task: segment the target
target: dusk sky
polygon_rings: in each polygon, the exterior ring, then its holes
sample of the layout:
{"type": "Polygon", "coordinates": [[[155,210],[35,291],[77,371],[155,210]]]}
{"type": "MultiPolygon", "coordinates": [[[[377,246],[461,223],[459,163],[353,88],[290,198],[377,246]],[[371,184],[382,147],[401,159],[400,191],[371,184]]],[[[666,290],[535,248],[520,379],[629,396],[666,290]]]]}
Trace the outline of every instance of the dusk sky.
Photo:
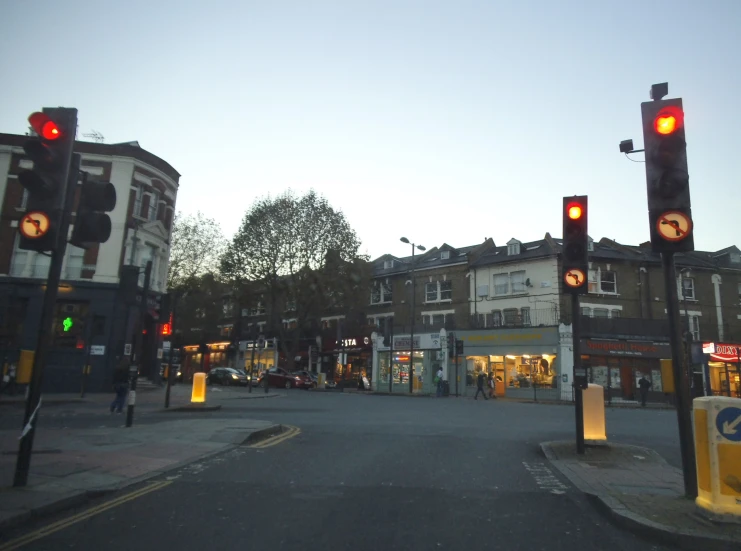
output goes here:
{"type": "Polygon", "coordinates": [[[696,248],[705,251],[741,244],[741,2],[737,0],[472,2],[468,1],[176,1],[5,1],[0,6],[0,71],[3,76],[0,132],[24,134],[28,115],[44,106],[76,107],[79,111],[78,140],[95,129],[110,143],[137,140],[142,147],[167,161],[182,174],[176,210],[216,217],[227,237],[233,235],[253,200],[263,195],[314,188],[345,214],[370,256],[411,254],[401,235],[429,248],[444,243],[459,247],[476,244],[491,236],[499,246],[513,237],[526,241],[561,235],[561,199],[565,195],[588,194],[590,203],[590,235],[636,245],[649,239],[644,165],[619,154],[618,142],[630,138],[642,149],[640,102],[648,100],[651,83],[669,82],[669,97],[684,98],[696,248]]]}

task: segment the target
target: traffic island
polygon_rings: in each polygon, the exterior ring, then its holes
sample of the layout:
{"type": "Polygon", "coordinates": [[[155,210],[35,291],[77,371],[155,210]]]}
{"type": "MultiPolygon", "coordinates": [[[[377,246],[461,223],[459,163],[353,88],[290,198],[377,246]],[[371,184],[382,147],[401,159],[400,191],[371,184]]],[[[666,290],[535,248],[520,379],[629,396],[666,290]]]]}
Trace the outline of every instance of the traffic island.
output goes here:
{"type": "Polygon", "coordinates": [[[737,551],[741,546],[741,525],[711,523],[699,513],[693,499],[685,497],[682,470],[668,464],[657,452],[647,448],[611,443],[596,447],[588,446],[583,455],[577,454],[575,441],[542,442],[541,449],[548,460],[581,491],[585,493],[589,501],[613,523],[632,532],[662,543],[693,551],[737,551]]]}

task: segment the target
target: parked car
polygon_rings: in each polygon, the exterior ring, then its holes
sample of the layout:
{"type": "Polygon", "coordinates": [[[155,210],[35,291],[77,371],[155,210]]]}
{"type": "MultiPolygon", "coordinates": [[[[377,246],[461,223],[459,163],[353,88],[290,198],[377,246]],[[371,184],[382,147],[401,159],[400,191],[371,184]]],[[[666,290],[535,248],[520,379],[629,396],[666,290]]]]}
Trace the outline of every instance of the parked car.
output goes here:
{"type": "Polygon", "coordinates": [[[227,386],[232,385],[241,385],[246,386],[249,382],[247,374],[236,369],[227,367],[217,367],[212,369],[207,373],[206,384],[214,384],[216,383],[227,386]]]}
{"type": "Polygon", "coordinates": [[[313,382],[315,388],[318,384],[318,375],[315,373],[305,370],[294,371],[293,373],[300,376],[308,378],[313,382]]]}
{"type": "Polygon", "coordinates": [[[311,388],[314,384],[311,378],[296,374],[287,372],[284,368],[274,367],[268,370],[266,379],[265,374],[261,375],[258,384],[262,386],[266,384],[272,387],[284,388],[288,389],[295,388],[300,388],[307,389],[311,388]]]}

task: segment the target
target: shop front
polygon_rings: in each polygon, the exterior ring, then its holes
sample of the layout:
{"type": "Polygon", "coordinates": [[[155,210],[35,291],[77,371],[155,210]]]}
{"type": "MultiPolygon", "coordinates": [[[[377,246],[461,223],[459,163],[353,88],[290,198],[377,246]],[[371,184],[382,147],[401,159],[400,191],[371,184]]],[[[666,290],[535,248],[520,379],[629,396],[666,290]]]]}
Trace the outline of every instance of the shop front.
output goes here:
{"type": "Polygon", "coordinates": [[[418,394],[432,394],[436,392],[437,386],[434,382],[435,375],[439,369],[443,367],[444,374],[443,379],[448,381],[446,357],[448,352],[443,345],[446,339],[445,330],[439,332],[415,334],[412,341],[411,335],[401,335],[393,337],[393,347],[388,347],[382,336],[375,336],[373,352],[373,379],[372,390],[379,392],[402,393],[409,393],[410,385],[410,372],[412,379],[412,392],[418,394]]]}
{"type": "Polygon", "coordinates": [[[648,401],[667,401],[662,382],[661,359],[671,359],[670,343],[656,342],[615,340],[581,339],[582,364],[588,371],[589,382],[604,386],[608,400],[617,399],[627,401],[640,401],[638,381],[645,376],[651,384],[648,396],[648,401]]]}
{"type": "Polygon", "coordinates": [[[228,342],[206,343],[205,349],[200,348],[203,345],[188,345],[184,347],[184,355],[182,369],[182,377],[185,382],[192,381],[193,374],[197,372],[203,372],[207,373],[212,367],[218,367],[227,366],[227,349],[230,343],[228,342]]]}
{"type": "Polygon", "coordinates": [[[713,395],[718,395],[741,398],[741,344],[711,343],[703,343],[702,350],[707,359],[706,371],[710,386],[713,395]]]}
{"type": "Polygon", "coordinates": [[[349,387],[360,387],[364,378],[372,380],[372,362],[373,348],[370,336],[355,336],[332,341],[328,344],[330,348],[326,351],[331,353],[335,360],[333,372],[328,374],[328,379],[333,379],[336,383],[349,387]]]}
{"type": "Polygon", "coordinates": [[[488,380],[490,374],[494,378],[496,395],[534,399],[560,400],[560,372],[558,351],[559,341],[558,329],[554,327],[533,329],[501,329],[489,331],[456,331],[454,336],[464,342],[464,354],[458,357],[458,365],[452,358],[451,392],[456,392],[456,385],[459,394],[473,396],[476,391],[477,379],[482,372],[488,380]]]}
{"type": "Polygon", "coordinates": [[[279,353],[277,347],[277,339],[266,339],[263,341],[257,340],[239,341],[236,365],[238,368],[243,369],[249,374],[257,378],[265,371],[277,365],[279,353]]]}

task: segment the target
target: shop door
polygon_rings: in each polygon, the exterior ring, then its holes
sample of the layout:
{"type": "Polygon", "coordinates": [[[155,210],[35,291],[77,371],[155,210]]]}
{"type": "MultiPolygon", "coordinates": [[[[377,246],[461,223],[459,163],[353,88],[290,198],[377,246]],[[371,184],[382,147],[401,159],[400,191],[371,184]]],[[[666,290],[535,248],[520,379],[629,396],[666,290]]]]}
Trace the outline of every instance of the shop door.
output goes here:
{"type": "Polygon", "coordinates": [[[620,378],[621,384],[622,398],[626,400],[634,400],[635,398],[634,394],[633,371],[632,367],[628,366],[620,365],[620,378]]]}

